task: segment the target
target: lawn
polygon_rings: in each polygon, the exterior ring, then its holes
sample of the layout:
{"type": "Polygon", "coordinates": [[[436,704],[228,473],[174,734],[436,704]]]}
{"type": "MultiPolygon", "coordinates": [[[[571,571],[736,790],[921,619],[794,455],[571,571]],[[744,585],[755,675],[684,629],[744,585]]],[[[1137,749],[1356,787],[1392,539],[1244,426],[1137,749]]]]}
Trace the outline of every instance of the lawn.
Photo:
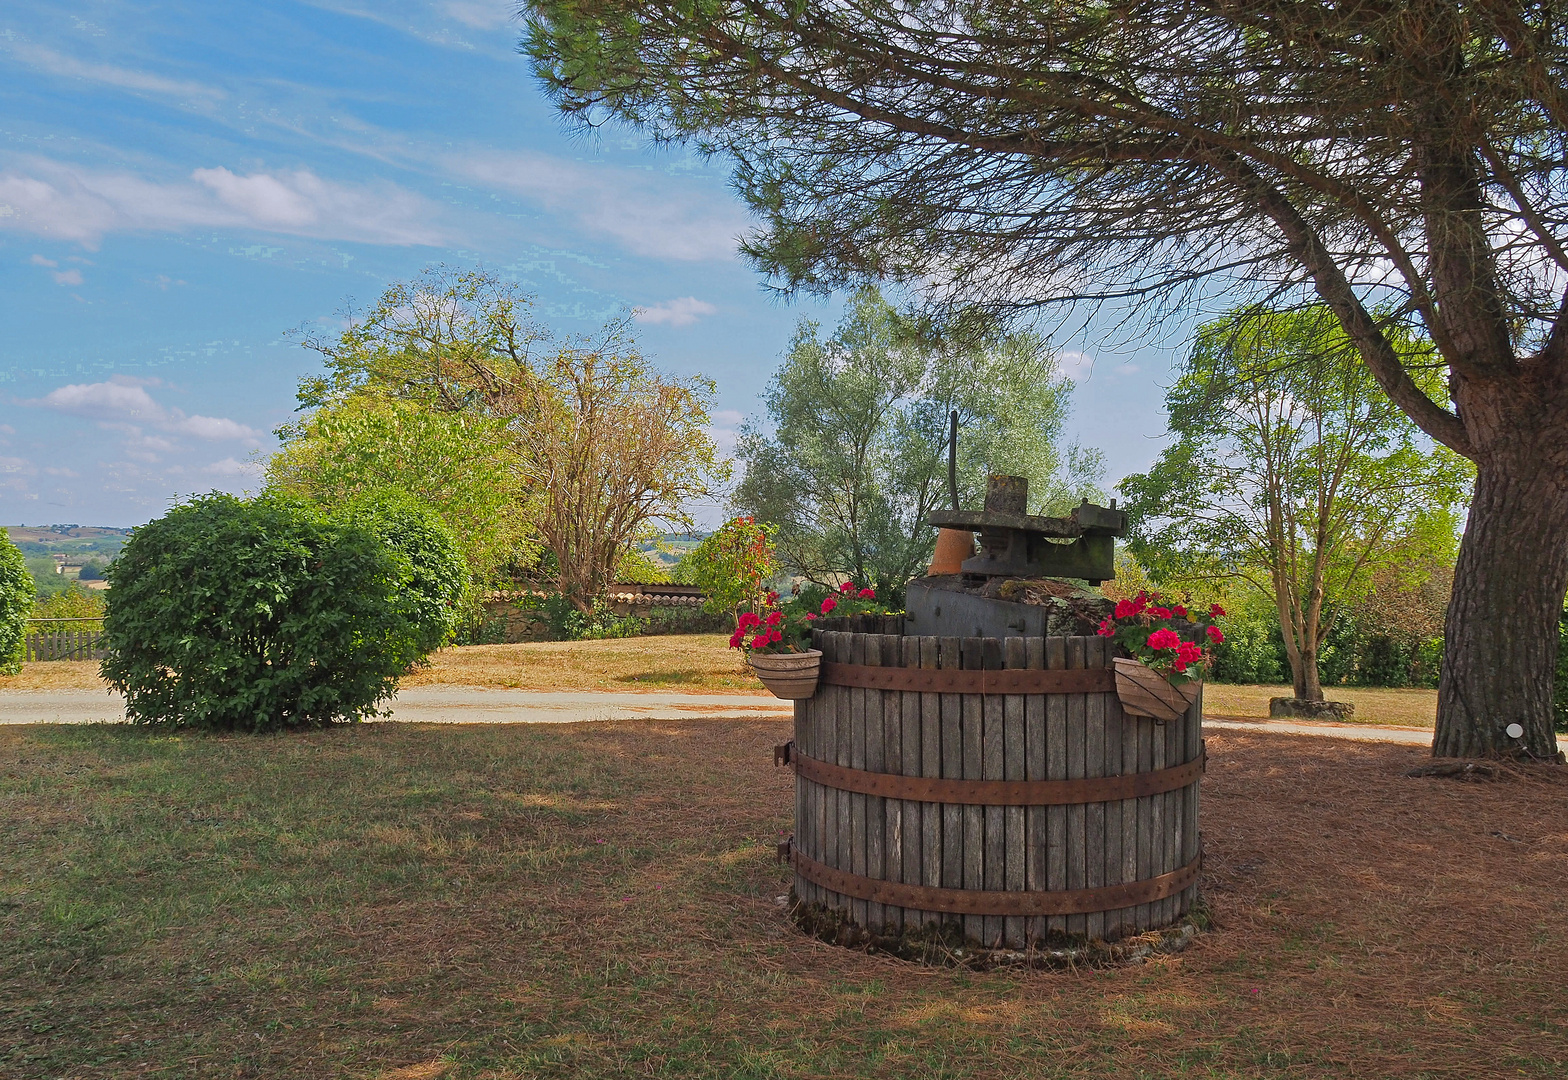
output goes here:
{"type": "Polygon", "coordinates": [[[824,945],[795,933],[777,900],[788,886],[772,848],[789,825],[789,773],[770,764],[782,721],[473,726],[376,725],[286,738],[171,737],[118,726],[0,728],[0,1077],[244,1077],[499,1080],[541,1077],[795,1078],[1568,1077],[1568,935],[1568,787],[1541,775],[1485,784],[1402,776],[1424,754],[1408,748],[1245,733],[1211,733],[1204,791],[1205,888],[1214,926],[1184,953],[1135,968],[1046,972],[937,970],[824,945]]]}
{"type": "MultiPolygon", "coordinates": [[[[1353,722],[1431,728],[1435,726],[1437,689],[1404,689],[1345,687],[1325,687],[1325,697],[1330,700],[1351,702],[1355,707],[1353,722]]],[[[1268,719],[1270,697],[1294,696],[1291,686],[1229,685],[1209,682],[1205,684],[1203,694],[1204,714],[1215,717],[1268,719]]]]}
{"type": "MultiPolygon", "coordinates": [[[[432,655],[430,666],[402,680],[402,686],[455,685],[533,690],[676,691],[691,693],[768,693],[747,667],[738,650],[728,649],[725,635],[674,635],[573,642],[549,642],[445,648],[432,655]]],[[[98,675],[97,661],[53,661],[26,664],[20,676],[0,676],[0,690],[99,689],[105,685],[98,675]]]]}

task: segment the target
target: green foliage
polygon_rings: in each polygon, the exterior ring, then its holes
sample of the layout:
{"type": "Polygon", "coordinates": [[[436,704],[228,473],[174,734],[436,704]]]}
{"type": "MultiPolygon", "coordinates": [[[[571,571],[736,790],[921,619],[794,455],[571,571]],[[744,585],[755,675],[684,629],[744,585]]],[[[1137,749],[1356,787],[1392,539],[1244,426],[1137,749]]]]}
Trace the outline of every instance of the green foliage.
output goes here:
{"type": "Polygon", "coordinates": [[[709,596],[703,607],[712,614],[726,612],[736,616],[742,608],[754,610],[762,602],[766,584],[779,573],[775,549],[766,526],[759,524],[751,517],[737,517],[727,522],[683,558],[678,568],[681,580],[701,588],[709,596]]]}
{"type": "MultiPolygon", "coordinates": [[[[433,409],[423,403],[362,391],[329,398],[300,420],[277,430],[283,446],[266,464],[269,489],[304,498],[330,510],[367,491],[395,489],[409,493],[435,509],[450,530],[477,582],[488,583],[504,563],[537,552],[537,540],[530,532],[531,499],[522,486],[515,459],[508,452],[505,419],[433,409]]],[[[318,388],[302,390],[302,400],[316,401],[318,388]]]]}
{"type": "Polygon", "coordinates": [[[525,597],[520,603],[525,608],[538,612],[548,626],[551,640],[569,641],[634,637],[647,632],[647,621],[635,616],[619,616],[600,603],[592,606],[591,611],[583,612],[571,598],[558,593],[550,593],[540,596],[525,597]]]}
{"type": "Polygon", "coordinates": [[[25,650],[26,620],[31,616],[36,594],[36,586],[22,553],[8,537],[0,534],[0,674],[16,674],[20,669],[25,650]]]}
{"type": "Polygon", "coordinates": [[[643,584],[661,584],[671,581],[670,573],[662,562],[658,561],[650,554],[637,548],[629,548],[622,556],[616,568],[615,579],[619,582],[643,584]]]}
{"type": "Polygon", "coordinates": [[[103,618],[106,606],[106,592],[89,590],[72,582],[67,590],[34,601],[32,618],[103,618]]]}
{"type": "MultiPolygon", "coordinates": [[[[1473,474],[1470,464],[1446,448],[1428,446],[1410,421],[1384,396],[1332,314],[1320,306],[1292,312],[1246,311],[1205,325],[1168,400],[1170,430],[1177,438],[1148,472],[1122,481],[1133,526],[1128,548],[1162,586],[1197,581],[1243,580],[1273,602],[1299,693],[1318,682],[1317,660],[1337,619],[1368,594],[1378,573],[1395,566],[1452,563],[1457,540],[1457,512],[1473,474]]],[[[1396,339],[1413,364],[1430,346],[1407,335],[1396,339]]]]}
{"type": "Polygon", "coordinates": [[[56,562],[51,556],[26,556],[25,566],[33,581],[34,593],[40,598],[47,598],[63,593],[72,586],[73,582],[58,571],[56,562]]]}
{"type": "MultiPolygon", "coordinates": [[[[354,318],[337,339],[304,342],[323,355],[328,374],[301,382],[300,401],[309,408],[333,407],[359,397],[398,401],[417,413],[459,415],[487,434],[473,448],[493,451],[504,466],[518,516],[556,556],[556,588],[587,615],[625,557],[659,520],[690,526],[685,506],[729,478],[707,429],[714,384],[700,375],[676,380],[656,370],[632,339],[630,312],[611,321],[593,338],[558,339],[534,319],[532,300],[511,284],[485,271],[432,267],[413,280],[391,284],[372,310],[354,318]]],[[[509,561],[528,564],[526,553],[515,552],[509,561]]]]}
{"type": "Polygon", "coordinates": [[[961,505],[978,506],[989,472],[1028,476],[1033,510],[1063,509],[1089,493],[1100,468],[1096,454],[1074,451],[1064,463],[1056,445],[1068,407],[1070,387],[1041,338],[1027,334],[988,337],[963,345],[921,339],[913,323],[899,317],[874,288],[855,293],[843,323],[824,341],[815,322],[801,321],[783,364],[763,396],[767,415],[747,421],[736,449],[747,471],[732,500],[743,512],[772,526],[781,563],[790,571],[824,582],[845,574],[873,584],[892,599],[929,562],[935,538],[926,515],[949,504],[946,463],[949,411],[960,412],[958,482],[961,505]]]}
{"type": "Polygon", "coordinates": [[[374,536],[406,561],[396,591],[401,612],[416,629],[416,646],[421,656],[451,641],[465,610],[465,597],[470,587],[468,568],[449,529],[435,511],[415,497],[392,488],[363,493],[352,501],[335,517],[374,536]]]}
{"type": "Polygon", "coordinates": [[[188,502],[135,531],[110,571],[105,630],[110,654],[101,667],[105,678],[127,697],[127,715],[136,723],[161,726],[257,731],[319,726],[374,715],[377,704],[393,693],[398,676],[422,657],[431,631],[414,618],[403,588],[415,576],[409,560],[365,529],[331,519],[304,504],[272,495],[247,501],[217,492],[188,502]]]}

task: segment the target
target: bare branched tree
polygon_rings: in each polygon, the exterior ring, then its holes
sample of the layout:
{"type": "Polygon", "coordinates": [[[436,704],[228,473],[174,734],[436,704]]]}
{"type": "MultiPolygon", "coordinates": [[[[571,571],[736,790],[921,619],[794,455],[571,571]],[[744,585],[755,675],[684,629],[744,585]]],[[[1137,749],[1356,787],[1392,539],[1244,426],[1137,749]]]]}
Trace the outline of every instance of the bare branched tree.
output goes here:
{"type": "Polygon", "coordinates": [[[1476,462],[1478,479],[1449,612],[1435,754],[1555,753],[1551,708],[1557,617],[1568,581],[1568,145],[1568,7],[1550,2],[1146,0],[711,0],[531,0],[526,48],[545,87],[567,114],[590,126],[614,118],[732,160],[736,185],[763,220],[744,249],[780,289],[827,290],[876,278],[913,283],[941,310],[1013,315],[1055,302],[1120,296],[1167,306],[1207,282],[1228,290],[1253,282],[1261,300],[1317,299],[1332,309],[1382,389],[1428,436],[1476,462]],[[1448,401],[1426,394],[1391,343],[1390,322],[1424,330],[1447,372],[1448,401]]]}

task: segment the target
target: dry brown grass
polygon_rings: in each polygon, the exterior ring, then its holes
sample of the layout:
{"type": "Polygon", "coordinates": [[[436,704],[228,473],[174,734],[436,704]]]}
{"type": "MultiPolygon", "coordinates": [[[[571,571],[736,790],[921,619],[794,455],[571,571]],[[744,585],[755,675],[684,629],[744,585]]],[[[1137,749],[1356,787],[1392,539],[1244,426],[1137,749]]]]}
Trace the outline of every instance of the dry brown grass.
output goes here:
{"type": "Polygon", "coordinates": [[[0,675],[0,692],[7,690],[71,690],[78,689],[93,690],[104,689],[107,684],[98,676],[99,665],[97,661],[63,661],[56,661],[24,663],[22,672],[14,676],[0,675]]]}
{"type": "MultiPolygon", "coordinates": [[[[1375,724],[1432,728],[1435,724],[1438,692],[1434,689],[1407,689],[1332,687],[1325,689],[1325,697],[1331,700],[1349,702],[1355,705],[1354,723],[1375,724]]],[[[1289,686],[1206,684],[1203,691],[1204,714],[1217,717],[1267,719],[1270,697],[1292,696],[1294,690],[1289,686]]]]}
{"type": "Polygon", "coordinates": [[[457,685],[534,690],[678,691],[692,693],[767,693],[750,672],[738,650],[729,649],[724,635],[673,635],[572,642],[547,642],[446,648],[431,656],[432,667],[403,679],[402,686],[457,685]]]}
{"type": "Polygon", "coordinates": [[[113,727],[0,728],[0,1076],[93,1078],[446,1076],[451,1080],[549,1078],[1135,1078],[1539,1078],[1568,1076],[1568,934],[1568,788],[1548,769],[1489,784],[1403,776],[1425,753],[1410,748],[1258,734],[1211,733],[1204,786],[1205,890],[1214,926],[1183,953],[1135,968],[1049,972],[936,970],[826,945],[797,933],[776,901],[789,880],[771,850],[790,823],[790,775],[770,761],[789,724],[761,720],[549,726],[382,726],[277,738],[175,738],[113,727]]]}
{"type": "MultiPolygon", "coordinates": [[[[440,650],[431,656],[431,666],[402,680],[402,686],[453,685],[534,690],[580,690],[746,694],[767,693],[723,635],[673,635],[604,640],[453,647],[440,650]]],[[[103,689],[96,661],[53,661],[24,664],[21,675],[0,677],[0,690],[103,689]]]]}

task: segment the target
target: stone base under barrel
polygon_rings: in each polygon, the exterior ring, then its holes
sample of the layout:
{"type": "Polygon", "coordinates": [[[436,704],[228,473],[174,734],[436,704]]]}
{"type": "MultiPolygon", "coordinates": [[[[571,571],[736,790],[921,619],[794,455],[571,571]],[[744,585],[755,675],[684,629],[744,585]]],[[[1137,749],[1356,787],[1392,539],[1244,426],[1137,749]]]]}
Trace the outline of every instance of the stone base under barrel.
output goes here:
{"type": "MultiPolygon", "coordinates": [[[[796,770],[796,830],[789,850],[797,899],[878,936],[939,930],[990,948],[1018,948],[1076,938],[1108,941],[1178,923],[1196,898],[1199,863],[1198,792],[1202,767],[1201,698],[1178,720],[1167,723],[1125,713],[1115,691],[1111,643],[1098,637],[936,638],[889,633],[817,632],[824,672],[814,698],[796,702],[794,744],[787,752],[796,770]]],[[[900,625],[891,619],[874,625],[895,631],[900,625]]]]}

